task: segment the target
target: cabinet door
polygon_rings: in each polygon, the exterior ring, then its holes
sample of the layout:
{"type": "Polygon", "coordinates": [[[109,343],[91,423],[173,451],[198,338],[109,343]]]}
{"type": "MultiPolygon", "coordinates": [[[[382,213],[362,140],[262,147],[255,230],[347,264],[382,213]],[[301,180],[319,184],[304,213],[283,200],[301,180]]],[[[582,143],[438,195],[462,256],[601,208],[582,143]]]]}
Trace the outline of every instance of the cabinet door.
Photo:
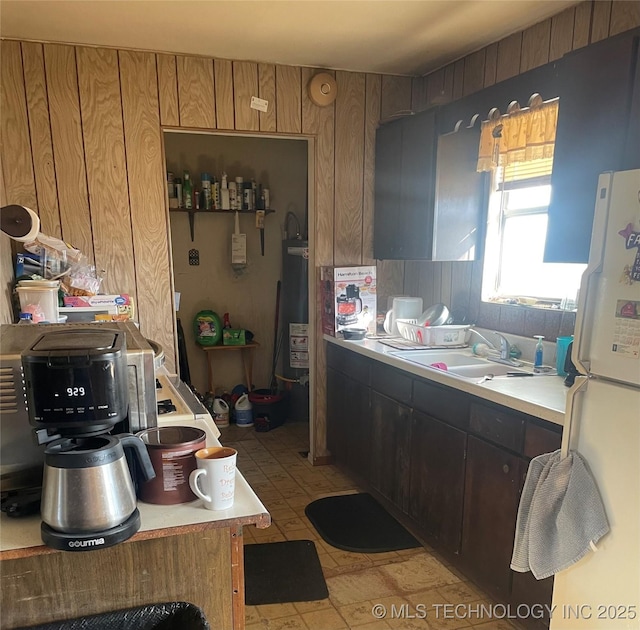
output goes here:
{"type": "Polygon", "coordinates": [[[480,129],[480,125],[470,128],[462,127],[457,131],[442,135],[437,140],[434,221],[433,252],[432,259],[439,261],[472,261],[478,259],[483,235],[479,233],[488,197],[485,187],[487,180],[486,173],[478,173],[477,169],[480,129]]]}
{"type": "Polygon", "coordinates": [[[601,172],[622,170],[629,123],[638,38],[625,34],[581,49],[562,58],[560,68],[560,100],[551,186],[552,190],[544,258],[545,262],[563,262],[586,263],[588,259],[598,176],[601,172]]]}
{"type": "Polygon", "coordinates": [[[462,431],[414,410],[412,418],[409,514],[426,534],[451,553],[459,553],[462,521],[465,468],[466,433],[462,431]]]}
{"type": "Polygon", "coordinates": [[[509,596],[511,579],[510,564],[513,546],[520,489],[524,472],[524,463],[519,457],[473,436],[468,436],[461,555],[463,565],[472,577],[491,594],[506,602],[509,596]]]}
{"type": "Polygon", "coordinates": [[[368,482],[370,477],[370,453],[372,418],[371,416],[370,391],[368,387],[350,379],[346,379],[347,397],[344,421],[346,425],[346,467],[357,476],[368,482]]]}
{"type": "Polygon", "coordinates": [[[397,249],[400,240],[401,226],[398,221],[401,197],[400,192],[401,181],[400,177],[402,144],[402,120],[398,120],[379,127],[376,133],[375,199],[374,224],[374,257],[378,259],[393,259],[398,257],[399,253],[397,249]]]}
{"type": "Polygon", "coordinates": [[[400,211],[397,217],[401,230],[398,246],[398,259],[432,259],[434,231],[435,151],[436,147],[435,110],[431,109],[409,118],[403,119],[401,178],[401,200],[400,211]]]}
{"type": "Polygon", "coordinates": [[[374,258],[379,259],[431,259],[433,239],[434,176],[435,160],[435,110],[431,109],[419,114],[383,125],[376,132],[376,165],[374,231],[374,258]]]}
{"type": "Polygon", "coordinates": [[[411,409],[372,390],[371,395],[372,419],[371,448],[371,486],[404,512],[408,514],[409,498],[410,473],[411,409]]]}
{"type": "Polygon", "coordinates": [[[347,457],[346,406],[346,402],[348,399],[348,393],[346,380],[343,374],[331,368],[327,368],[327,446],[335,462],[344,463],[347,457]]]}

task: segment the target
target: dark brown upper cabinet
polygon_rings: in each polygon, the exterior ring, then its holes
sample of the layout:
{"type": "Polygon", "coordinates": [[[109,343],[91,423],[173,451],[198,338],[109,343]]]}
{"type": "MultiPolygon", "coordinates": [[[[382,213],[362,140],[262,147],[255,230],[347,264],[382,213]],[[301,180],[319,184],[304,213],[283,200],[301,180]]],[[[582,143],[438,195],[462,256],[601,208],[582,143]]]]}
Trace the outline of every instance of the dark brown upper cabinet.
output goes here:
{"type": "Polygon", "coordinates": [[[479,224],[484,205],[483,176],[475,172],[479,138],[479,128],[463,128],[459,131],[441,135],[437,134],[437,109],[432,109],[382,125],[378,130],[376,138],[376,174],[374,230],[374,258],[381,259],[423,260],[474,260],[477,255],[479,224]]]}
{"type": "Polygon", "coordinates": [[[636,29],[571,53],[562,58],[559,73],[558,94],[560,101],[551,185],[552,189],[544,261],[560,263],[584,263],[588,261],[598,177],[601,172],[640,168],[640,85],[636,85],[638,73],[638,46],[640,29],[636,29]]]}
{"type": "Polygon", "coordinates": [[[376,135],[376,165],[374,231],[374,258],[379,259],[430,259],[433,246],[434,170],[435,162],[435,110],[431,109],[413,116],[390,122],[380,127],[376,135]]]}

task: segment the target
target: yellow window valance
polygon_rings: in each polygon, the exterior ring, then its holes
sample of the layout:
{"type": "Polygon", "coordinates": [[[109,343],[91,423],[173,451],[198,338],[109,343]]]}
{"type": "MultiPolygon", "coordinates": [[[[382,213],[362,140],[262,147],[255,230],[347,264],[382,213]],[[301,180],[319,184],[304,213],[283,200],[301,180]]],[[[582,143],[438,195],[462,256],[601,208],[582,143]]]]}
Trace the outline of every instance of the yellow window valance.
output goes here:
{"type": "Polygon", "coordinates": [[[555,99],[505,114],[482,122],[477,171],[489,171],[498,167],[504,167],[513,164],[542,159],[552,159],[553,155],[556,132],[559,101],[555,99]]]}

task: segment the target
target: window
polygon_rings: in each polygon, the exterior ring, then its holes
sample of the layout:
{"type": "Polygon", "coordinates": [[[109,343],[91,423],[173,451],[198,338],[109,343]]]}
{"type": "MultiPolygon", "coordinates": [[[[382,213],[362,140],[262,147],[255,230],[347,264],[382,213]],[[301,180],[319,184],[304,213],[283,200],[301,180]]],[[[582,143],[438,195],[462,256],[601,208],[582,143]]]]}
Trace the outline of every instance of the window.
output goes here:
{"type": "Polygon", "coordinates": [[[585,265],[544,263],[543,258],[547,224],[547,212],[551,191],[548,177],[538,177],[503,183],[496,186],[490,198],[482,297],[483,301],[497,301],[573,309],[577,292],[585,265]]]}
{"type": "Polygon", "coordinates": [[[483,125],[480,147],[478,169],[491,171],[492,181],[487,226],[483,274],[482,300],[531,305],[550,308],[574,309],[581,276],[587,265],[544,263],[543,259],[548,217],[547,213],[551,192],[550,179],[553,161],[553,148],[558,105],[556,101],[544,103],[540,99],[530,108],[523,110],[515,107],[505,116],[496,115],[483,125]]]}

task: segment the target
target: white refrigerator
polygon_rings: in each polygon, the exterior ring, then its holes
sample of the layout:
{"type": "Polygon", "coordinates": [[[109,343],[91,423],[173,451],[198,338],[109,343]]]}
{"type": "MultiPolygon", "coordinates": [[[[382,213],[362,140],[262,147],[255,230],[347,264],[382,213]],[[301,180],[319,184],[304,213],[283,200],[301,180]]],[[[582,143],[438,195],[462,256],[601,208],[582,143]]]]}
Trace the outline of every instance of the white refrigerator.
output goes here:
{"type": "Polygon", "coordinates": [[[583,277],[579,297],[572,359],[580,373],[568,394],[562,448],[565,455],[569,449],[578,451],[586,461],[601,494],[610,526],[610,532],[601,539],[596,550],[555,576],[550,630],[640,630],[640,170],[601,174],[599,178],[589,262],[583,277]]]}

